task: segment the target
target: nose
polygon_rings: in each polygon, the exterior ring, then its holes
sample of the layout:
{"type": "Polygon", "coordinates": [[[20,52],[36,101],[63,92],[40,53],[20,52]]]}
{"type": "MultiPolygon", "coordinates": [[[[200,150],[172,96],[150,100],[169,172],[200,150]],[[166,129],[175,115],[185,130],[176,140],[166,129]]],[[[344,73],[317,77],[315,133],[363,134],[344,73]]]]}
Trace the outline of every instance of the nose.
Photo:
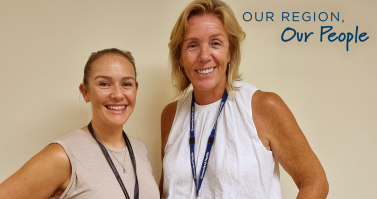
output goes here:
{"type": "Polygon", "coordinates": [[[202,45],[200,49],[199,60],[201,62],[206,62],[210,61],[211,57],[210,49],[208,45],[202,45]]]}
{"type": "Polygon", "coordinates": [[[114,86],[111,96],[112,99],[121,100],[123,98],[123,94],[121,86],[114,86]]]}

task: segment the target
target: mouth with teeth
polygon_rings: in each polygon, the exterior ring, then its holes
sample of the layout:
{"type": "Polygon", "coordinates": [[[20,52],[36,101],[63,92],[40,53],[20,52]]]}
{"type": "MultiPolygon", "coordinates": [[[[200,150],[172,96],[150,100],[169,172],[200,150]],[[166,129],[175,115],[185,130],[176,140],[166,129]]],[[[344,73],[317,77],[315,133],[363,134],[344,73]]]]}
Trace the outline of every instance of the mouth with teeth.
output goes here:
{"type": "Polygon", "coordinates": [[[216,67],[213,67],[213,68],[202,70],[194,70],[201,74],[208,74],[212,72],[216,67]]]}
{"type": "Polygon", "coordinates": [[[124,105],[122,106],[105,106],[107,109],[119,111],[123,110],[127,107],[124,105]]]}

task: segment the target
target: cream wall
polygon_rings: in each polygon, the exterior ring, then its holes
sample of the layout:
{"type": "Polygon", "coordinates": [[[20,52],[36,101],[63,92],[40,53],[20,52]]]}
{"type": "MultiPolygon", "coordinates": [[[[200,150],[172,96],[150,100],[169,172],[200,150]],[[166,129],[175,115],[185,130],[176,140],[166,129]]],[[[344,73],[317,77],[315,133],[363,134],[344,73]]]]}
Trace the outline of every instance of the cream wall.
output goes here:
{"type": "MultiPolygon", "coordinates": [[[[82,79],[83,67],[90,53],[105,48],[114,47],[130,50],[134,55],[138,72],[139,88],[136,109],[124,128],[127,133],[145,140],[150,148],[155,179],[159,180],[161,171],[160,148],[160,113],[164,106],[174,99],[168,71],[168,43],[171,30],[180,12],[189,1],[162,0],[128,1],[113,0],[109,1],[49,1],[45,0],[27,1],[16,1],[0,0],[0,83],[1,87],[0,136],[0,183],[17,170],[29,159],[53,140],[61,137],[87,124],[91,118],[90,105],[85,104],[77,88],[82,79]]],[[[342,199],[377,199],[376,185],[377,169],[377,93],[376,12],[377,2],[373,0],[353,1],[349,0],[285,1],[243,1],[228,1],[247,36],[243,46],[243,55],[241,70],[245,81],[253,84],[262,90],[276,92],[282,97],[291,109],[315,152],[325,168],[330,184],[329,198],[342,199]],[[359,32],[367,32],[370,38],[366,42],[350,43],[350,51],[345,51],[345,43],[318,42],[321,25],[332,25],[335,32],[354,32],[359,25],[359,32]],[[340,12],[340,17],[346,22],[281,22],[281,12],[307,12],[340,12]],[[279,37],[286,27],[291,27],[300,32],[314,32],[307,42],[290,41],[284,44],[279,37]],[[274,22],[243,21],[242,16],[244,12],[274,12],[274,22]]],[[[281,170],[282,194],[285,199],[295,198],[298,189],[285,171],[281,170]]]]}

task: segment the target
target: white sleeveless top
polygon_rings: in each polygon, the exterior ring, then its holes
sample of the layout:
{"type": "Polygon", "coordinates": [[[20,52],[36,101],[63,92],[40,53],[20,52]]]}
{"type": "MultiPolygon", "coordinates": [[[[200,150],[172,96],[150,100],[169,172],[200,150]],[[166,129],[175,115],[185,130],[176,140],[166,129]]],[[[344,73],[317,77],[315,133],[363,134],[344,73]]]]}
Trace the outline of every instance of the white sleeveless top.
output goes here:
{"type": "MultiPolygon", "coordinates": [[[[252,96],[258,89],[250,84],[240,82],[236,82],[235,86],[241,88],[236,93],[236,100],[229,97],[219,118],[215,137],[205,175],[199,193],[199,197],[196,197],[196,189],[192,174],[190,160],[189,134],[190,120],[190,110],[192,95],[192,91],[185,94],[178,102],[175,116],[171,130],[165,149],[165,155],[163,161],[163,172],[164,177],[163,192],[162,198],[206,198],[210,199],[219,198],[233,198],[238,199],[242,198],[257,199],[281,199],[281,195],[278,163],[274,159],[272,152],[267,150],[259,139],[252,116],[251,102],[252,96]]],[[[196,173],[199,174],[203,161],[209,135],[217,117],[221,99],[209,105],[199,105],[195,104],[195,153],[196,173]]]]}

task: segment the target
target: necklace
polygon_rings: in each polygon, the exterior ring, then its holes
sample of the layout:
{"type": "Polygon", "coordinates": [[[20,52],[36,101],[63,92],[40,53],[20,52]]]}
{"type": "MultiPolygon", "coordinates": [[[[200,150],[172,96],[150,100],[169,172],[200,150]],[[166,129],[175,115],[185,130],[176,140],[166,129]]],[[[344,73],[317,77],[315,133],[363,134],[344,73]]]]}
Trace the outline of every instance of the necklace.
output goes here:
{"type": "Polygon", "coordinates": [[[125,153],[123,163],[122,165],[121,162],[117,159],[113,153],[107,146],[103,144],[108,151],[110,151],[110,152],[117,161],[122,167],[123,169],[123,173],[126,173],[126,170],[124,166],[126,155],[127,154],[126,151],[127,147],[125,147],[125,153]]]}
{"type": "Polygon", "coordinates": [[[110,150],[110,152],[113,156],[118,162],[122,167],[123,169],[123,173],[126,173],[126,170],[124,166],[126,155],[126,146],[125,149],[125,153],[123,163],[122,165],[119,160],[118,160],[110,149],[105,145],[104,145],[109,152],[110,150]]]}
{"type": "MultiPolygon", "coordinates": [[[[113,172],[115,177],[116,177],[119,184],[126,198],[126,199],[130,199],[130,198],[122,180],[117,170],[114,165],[112,160],[107,151],[107,150],[103,144],[98,140],[96,136],[91,122],[88,125],[88,129],[90,133],[91,134],[98,144],[110,167],[113,172]]],[[[137,173],[136,159],[133,150],[132,146],[129,139],[125,133],[126,132],[122,131],[122,135],[124,139],[126,146],[128,150],[133,167],[135,175],[134,197],[134,199],[139,199],[139,187],[137,173]]]]}

